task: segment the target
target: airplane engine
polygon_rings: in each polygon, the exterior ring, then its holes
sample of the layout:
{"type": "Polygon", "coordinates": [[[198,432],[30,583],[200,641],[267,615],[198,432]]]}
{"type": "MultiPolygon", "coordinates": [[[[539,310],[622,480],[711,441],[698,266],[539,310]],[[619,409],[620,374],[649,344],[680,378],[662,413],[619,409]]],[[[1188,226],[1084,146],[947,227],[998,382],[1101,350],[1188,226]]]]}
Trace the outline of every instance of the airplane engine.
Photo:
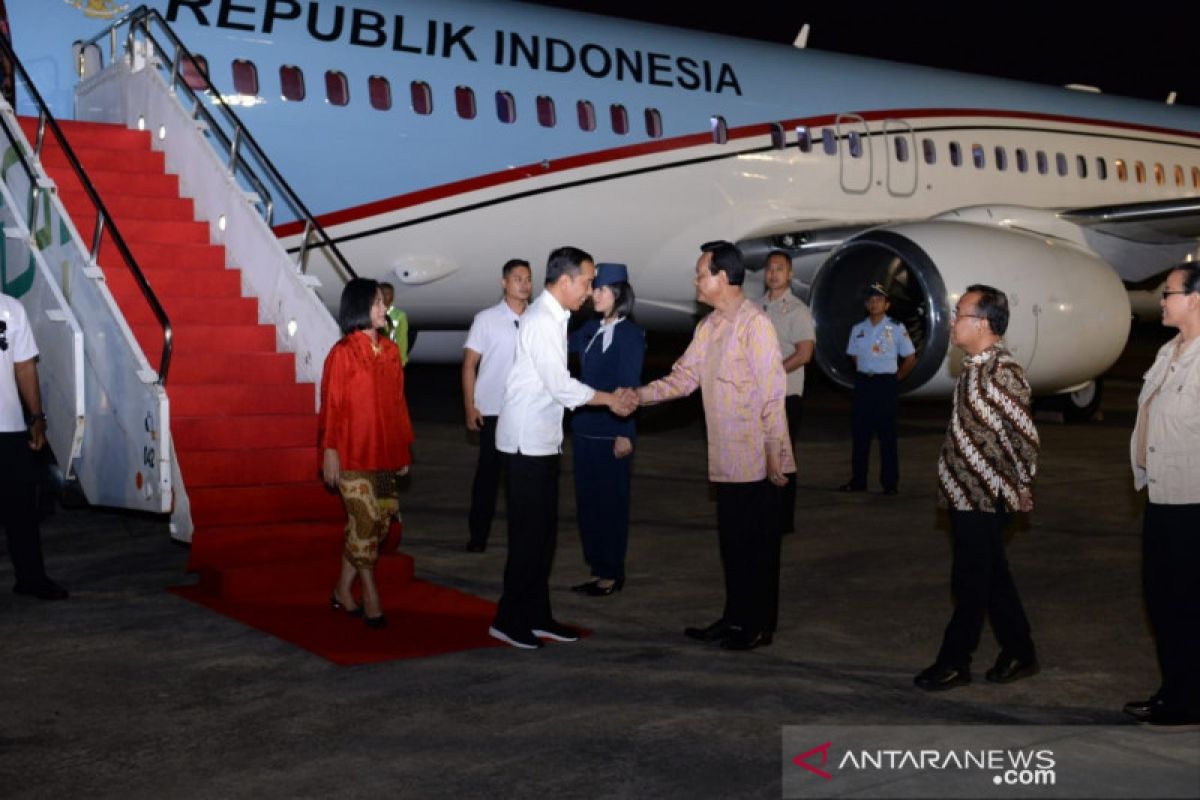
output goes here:
{"type": "Polygon", "coordinates": [[[1021,231],[950,221],[930,221],[892,225],[866,231],[837,246],[816,275],[809,298],[817,329],[816,358],[823,370],[842,386],[852,386],[855,370],[845,351],[851,327],[864,317],[863,288],[880,281],[891,294],[890,316],[904,323],[917,349],[918,363],[900,388],[912,396],[948,395],[957,377],[962,352],[950,344],[950,312],[968,284],[989,284],[1006,292],[1010,303],[1010,322],[1004,343],[1025,368],[1035,394],[1050,394],[1081,389],[1115,362],[1126,342],[1131,318],[1129,299],[1122,282],[1108,264],[1071,244],[1021,231]]]}

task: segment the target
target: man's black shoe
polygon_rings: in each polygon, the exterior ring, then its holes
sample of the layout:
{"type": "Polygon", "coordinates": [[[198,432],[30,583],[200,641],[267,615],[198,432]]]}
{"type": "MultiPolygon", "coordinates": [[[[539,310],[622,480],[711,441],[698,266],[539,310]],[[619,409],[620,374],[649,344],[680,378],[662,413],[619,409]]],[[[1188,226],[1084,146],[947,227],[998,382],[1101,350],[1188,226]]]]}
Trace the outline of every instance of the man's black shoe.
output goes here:
{"type": "Polygon", "coordinates": [[[969,670],[935,664],[916,675],[913,682],[917,687],[927,691],[942,691],[971,683],[971,678],[969,670]]]}
{"type": "Polygon", "coordinates": [[[488,634],[493,638],[506,643],[518,649],[537,649],[543,647],[541,640],[530,631],[507,628],[502,628],[494,624],[488,630],[488,634]]]}
{"type": "Polygon", "coordinates": [[[846,482],[838,487],[838,491],[845,492],[862,492],[866,490],[866,487],[857,485],[852,482],[846,482]]]}
{"type": "Polygon", "coordinates": [[[894,496],[898,494],[898,489],[894,488],[885,488],[882,493],[883,495],[890,496],[894,496]]]}
{"type": "Polygon", "coordinates": [[[1001,653],[993,667],[985,672],[985,678],[990,682],[1002,684],[1011,682],[1037,674],[1040,670],[1040,666],[1035,658],[1023,660],[1001,653]]]}
{"type": "Polygon", "coordinates": [[[1200,726],[1200,712],[1188,712],[1175,709],[1163,703],[1159,703],[1153,706],[1147,718],[1140,721],[1146,724],[1156,726],[1190,726],[1195,725],[1200,726]]]}
{"type": "Polygon", "coordinates": [[[1127,702],[1123,707],[1124,712],[1135,719],[1143,722],[1149,719],[1154,709],[1163,705],[1161,699],[1156,695],[1146,699],[1127,702]]]}
{"type": "Polygon", "coordinates": [[[740,629],[728,624],[724,619],[720,619],[704,628],[689,627],[684,629],[684,634],[690,638],[701,641],[710,642],[723,640],[740,629]]]}
{"type": "Polygon", "coordinates": [[[67,590],[50,580],[47,579],[37,585],[29,586],[18,584],[13,587],[13,594],[33,596],[41,600],[60,600],[67,599],[69,595],[67,590]]]}
{"type": "Polygon", "coordinates": [[[580,640],[580,635],[578,631],[570,626],[564,625],[553,620],[550,620],[536,627],[532,631],[533,635],[541,639],[548,639],[560,642],[574,642],[580,640]]]}
{"type": "Polygon", "coordinates": [[[478,553],[486,552],[486,543],[470,541],[465,545],[465,549],[467,552],[478,553]]]}
{"type": "Polygon", "coordinates": [[[735,631],[720,641],[720,646],[725,649],[737,651],[746,651],[769,645],[773,642],[773,635],[768,632],[751,633],[744,631],[735,631]]]}

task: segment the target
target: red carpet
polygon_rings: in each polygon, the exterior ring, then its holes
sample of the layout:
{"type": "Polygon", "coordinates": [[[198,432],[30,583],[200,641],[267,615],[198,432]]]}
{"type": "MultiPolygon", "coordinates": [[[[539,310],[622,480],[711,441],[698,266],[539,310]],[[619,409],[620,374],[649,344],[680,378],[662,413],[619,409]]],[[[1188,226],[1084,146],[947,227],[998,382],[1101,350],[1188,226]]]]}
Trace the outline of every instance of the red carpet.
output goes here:
{"type": "MultiPolygon", "coordinates": [[[[274,327],[258,323],[258,301],[241,295],[241,272],[227,267],[224,248],[210,244],[207,224],[195,221],[192,202],[179,196],[178,177],[164,173],[164,154],[151,150],[149,133],[98,123],[59,123],[173,324],[175,347],[167,383],[175,450],[191,505],[195,528],[188,570],[200,573],[199,585],[172,589],[178,594],[339,663],[350,664],[429,655],[496,644],[486,633],[495,606],[476,597],[414,580],[412,559],[392,552],[382,558],[376,576],[390,625],[382,630],[367,630],[361,621],[329,610],[327,597],[337,575],[344,517],[340,498],[324,489],[317,476],[315,387],[296,382],[293,354],[276,352],[274,327]]],[[[108,287],[154,368],[162,349],[162,330],[107,235],[99,259],[108,287]]],[[[90,237],[96,213],[55,140],[48,135],[41,158],[81,236],[90,237]]],[[[25,134],[32,139],[36,121],[22,117],[25,134]]],[[[389,536],[393,549],[400,535],[389,536]]]]}

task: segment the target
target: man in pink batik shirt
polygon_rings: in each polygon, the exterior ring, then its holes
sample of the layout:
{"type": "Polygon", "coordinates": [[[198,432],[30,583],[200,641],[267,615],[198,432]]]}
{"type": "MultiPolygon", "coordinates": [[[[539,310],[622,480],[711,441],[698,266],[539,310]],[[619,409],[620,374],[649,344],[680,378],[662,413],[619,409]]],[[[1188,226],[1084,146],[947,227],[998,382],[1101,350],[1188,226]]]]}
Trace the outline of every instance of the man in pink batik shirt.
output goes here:
{"type": "Polygon", "coordinates": [[[703,245],[694,276],[698,300],[715,310],[698,324],[691,344],[666,377],[638,389],[639,403],[648,405],[689,395],[701,387],[708,434],[709,479],[716,484],[719,541],[726,593],[723,616],[707,627],[684,629],[687,637],[717,643],[729,650],[748,650],[771,644],[777,623],[782,489],[795,466],[785,413],[786,376],[779,357],[779,346],[774,327],[764,312],[744,295],[742,287],[745,271],[741,254],[733,244],[721,241],[703,245]]]}

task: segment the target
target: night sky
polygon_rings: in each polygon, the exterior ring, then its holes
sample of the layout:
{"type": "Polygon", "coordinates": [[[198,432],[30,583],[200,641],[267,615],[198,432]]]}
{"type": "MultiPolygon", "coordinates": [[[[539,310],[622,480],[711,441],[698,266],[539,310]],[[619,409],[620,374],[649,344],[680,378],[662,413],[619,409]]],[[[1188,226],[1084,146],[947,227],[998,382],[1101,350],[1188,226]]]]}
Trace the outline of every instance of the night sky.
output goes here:
{"type": "Polygon", "coordinates": [[[532,0],[542,4],[790,44],[804,22],[811,24],[810,48],[1049,84],[1083,83],[1100,87],[1105,93],[1162,101],[1174,89],[1177,103],[1200,107],[1200,6],[1189,0],[1170,4],[1157,1],[1113,4],[1124,9],[1118,12],[1101,12],[1101,2],[1075,3],[1050,0],[1040,3],[998,0],[991,2],[855,2],[851,0],[793,0],[784,3],[749,0],[723,4],[722,14],[699,10],[699,4],[656,3],[651,0],[532,0]]]}

